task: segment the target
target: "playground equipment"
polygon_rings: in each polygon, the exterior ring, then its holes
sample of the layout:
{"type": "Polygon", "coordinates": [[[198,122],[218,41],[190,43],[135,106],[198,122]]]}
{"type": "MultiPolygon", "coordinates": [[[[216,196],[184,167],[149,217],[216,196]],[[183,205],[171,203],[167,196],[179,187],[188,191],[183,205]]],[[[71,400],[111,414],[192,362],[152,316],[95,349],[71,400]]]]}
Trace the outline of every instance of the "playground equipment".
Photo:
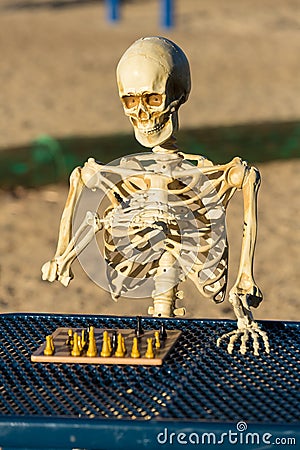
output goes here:
{"type": "MultiPolygon", "coordinates": [[[[174,0],[159,0],[160,4],[161,16],[161,26],[165,28],[169,28],[173,27],[174,23],[174,0]]],[[[112,22],[116,22],[120,20],[121,0],[106,0],[107,14],[108,20],[112,22]]]]}

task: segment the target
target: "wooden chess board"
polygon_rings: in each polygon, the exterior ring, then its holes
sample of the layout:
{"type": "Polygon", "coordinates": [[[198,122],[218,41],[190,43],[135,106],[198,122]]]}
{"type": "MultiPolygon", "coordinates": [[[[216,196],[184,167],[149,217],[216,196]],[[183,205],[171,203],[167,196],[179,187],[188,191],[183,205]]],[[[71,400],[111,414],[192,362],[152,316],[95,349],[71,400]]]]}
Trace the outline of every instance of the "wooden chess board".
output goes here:
{"type": "MultiPolygon", "coordinates": [[[[138,339],[138,343],[139,351],[141,356],[137,358],[131,357],[131,351],[133,343],[133,339],[136,335],[135,329],[123,329],[117,330],[124,338],[126,352],[123,357],[114,356],[114,351],[110,357],[104,357],[100,355],[103,344],[103,332],[106,330],[111,338],[115,330],[107,329],[95,328],[94,332],[97,350],[97,356],[87,356],[85,347],[82,351],[80,356],[71,356],[72,347],[68,344],[68,336],[69,328],[57,328],[52,336],[54,347],[54,351],[52,355],[45,355],[44,352],[46,345],[45,341],[31,356],[31,361],[38,362],[93,364],[154,365],[161,365],[169,353],[176,343],[181,334],[180,330],[168,330],[167,335],[164,339],[160,339],[160,348],[156,348],[155,344],[154,333],[157,330],[144,330],[142,335],[138,339]],[[153,338],[153,348],[154,358],[149,358],[145,357],[148,345],[147,338],[153,338]]],[[[82,334],[82,329],[78,328],[72,328],[73,333],[82,334]]]]}

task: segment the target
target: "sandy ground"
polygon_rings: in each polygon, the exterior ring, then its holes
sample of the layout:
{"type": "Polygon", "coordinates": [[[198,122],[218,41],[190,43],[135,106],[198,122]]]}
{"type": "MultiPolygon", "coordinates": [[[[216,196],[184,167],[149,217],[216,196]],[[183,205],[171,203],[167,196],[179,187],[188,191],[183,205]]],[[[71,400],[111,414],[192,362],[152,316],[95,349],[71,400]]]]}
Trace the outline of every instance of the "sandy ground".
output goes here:
{"type": "MultiPolygon", "coordinates": [[[[50,283],[41,281],[40,268],[45,261],[52,258],[56,247],[58,224],[67,194],[67,186],[50,186],[39,190],[18,190],[17,195],[6,192],[1,193],[1,272],[0,303],[2,312],[15,311],[37,311],[124,314],[146,313],[150,300],[120,299],[117,304],[111,300],[110,295],[94,284],[87,276],[78,262],[74,264],[75,277],[67,289],[59,283],[50,283]]],[[[265,294],[265,300],[255,312],[256,318],[281,319],[292,320],[299,319],[299,244],[298,187],[296,182],[290,183],[287,194],[283,189],[282,180],[295,180],[300,169],[300,161],[291,161],[282,165],[277,162],[259,165],[264,181],[260,192],[259,234],[255,265],[256,281],[265,294]]],[[[207,300],[201,298],[191,283],[187,282],[182,285],[186,297],[181,303],[186,305],[188,316],[203,317],[233,317],[230,305],[227,301],[220,305],[216,305],[207,300]]],[[[228,212],[228,230],[231,247],[230,270],[230,285],[234,282],[238,263],[242,225],[242,208],[241,193],[236,193],[228,212]]]]}
{"type": "MultiPolygon", "coordinates": [[[[135,1],[125,2],[122,11],[123,21],[114,26],[106,22],[104,3],[84,1],[75,6],[76,2],[69,0],[65,7],[55,8],[48,6],[56,3],[49,0],[0,0],[0,80],[1,84],[0,103],[0,146],[15,143],[25,143],[43,133],[58,136],[72,134],[95,134],[129,130],[128,120],[123,114],[117,94],[114,72],[117,62],[124,51],[134,40],[144,35],[164,35],[176,41],[185,51],[190,61],[193,83],[190,99],[180,112],[181,125],[197,127],[209,124],[215,125],[270,120],[286,120],[300,118],[300,79],[299,75],[300,33],[300,2],[292,0],[232,0],[226,2],[219,0],[177,0],[177,26],[170,32],[159,27],[159,0],[135,1]]],[[[63,0],[57,0],[56,4],[63,4],[63,0]]]]}
{"type": "MultiPolygon", "coordinates": [[[[0,147],[27,143],[44,132],[53,136],[88,135],[131,130],[118,101],[114,75],[115,67],[120,55],[139,36],[162,34],[176,41],[187,53],[192,67],[193,88],[189,102],[181,110],[181,126],[192,127],[275,120],[299,119],[300,115],[300,6],[298,1],[284,0],[252,0],[223,2],[215,0],[177,2],[177,22],[174,30],[166,31],[159,27],[158,0],[124,2],[122,21],[117,26],[106,23],[103,3],[89,2],[77,5],[70,0],[65,7],[51,7],[51,2],[43,0],[0,0],[0,147]]],[[[55,250],[59,220],[67,194],[67,186],[48,186],[38,190],[18,189],[14,192],[0,192],[1,209],[0,222],[1,235],[0,248],[0,308],[1,312],[20,311],[34,311],[127,314],[146,313],[149,300],[120,300],[116,305],[108,294],[93,284],[78,263],[74,266],[75,278],[67,289],[57,283],[52,284],[40,281],[41,264],[51,258],[55,250]]],[[[265,300],[255,313],[256,318],[299,320],[299,180],[300,160],[260,164],[263,181],[259,199],[259,233],[255,269],[257,283],[264,292],[265,300]]],[[[188,316],[207,317],[233,317],[229,304],[214,305],[199,297],[191,284],[183,285],[188,316]]],[[[230,281],[232,285],[237,270],[242,224],[241,194],[237,194],[229,210],[229,236],[231,245],[230,281]]]]}

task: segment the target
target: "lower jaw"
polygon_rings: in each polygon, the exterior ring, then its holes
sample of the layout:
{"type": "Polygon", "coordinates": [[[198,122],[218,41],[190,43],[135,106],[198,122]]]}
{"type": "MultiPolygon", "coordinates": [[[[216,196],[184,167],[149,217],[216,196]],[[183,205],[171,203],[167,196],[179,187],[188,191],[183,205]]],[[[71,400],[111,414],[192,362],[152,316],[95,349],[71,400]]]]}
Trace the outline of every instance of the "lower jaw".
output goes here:
{"type": "Polygon", "coordinates": [[[164,142],[170,138],[173,132],[173,128],[172,121],[170,118],[159,131],[152,133],[145,133],[137,129],[135,129],[135,136],[136,138],[143,146],[152,148],[152,147],[163,144],[164,142]]]}

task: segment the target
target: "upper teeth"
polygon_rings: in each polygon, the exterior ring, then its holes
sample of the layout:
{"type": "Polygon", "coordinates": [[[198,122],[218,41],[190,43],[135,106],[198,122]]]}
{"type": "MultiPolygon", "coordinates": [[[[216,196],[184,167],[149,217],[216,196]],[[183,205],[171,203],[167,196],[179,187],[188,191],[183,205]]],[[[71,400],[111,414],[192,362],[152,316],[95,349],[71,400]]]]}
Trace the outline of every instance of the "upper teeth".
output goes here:
{"type": "Polygon", "coordinates": [[[145,134],[152,134],[156,133],[161,130],[164,126],[164,123],[160,124],[158,124],[153,128],[149,130],[150,129],[139,129],[139,131],[143,132],[145,134]]]}

